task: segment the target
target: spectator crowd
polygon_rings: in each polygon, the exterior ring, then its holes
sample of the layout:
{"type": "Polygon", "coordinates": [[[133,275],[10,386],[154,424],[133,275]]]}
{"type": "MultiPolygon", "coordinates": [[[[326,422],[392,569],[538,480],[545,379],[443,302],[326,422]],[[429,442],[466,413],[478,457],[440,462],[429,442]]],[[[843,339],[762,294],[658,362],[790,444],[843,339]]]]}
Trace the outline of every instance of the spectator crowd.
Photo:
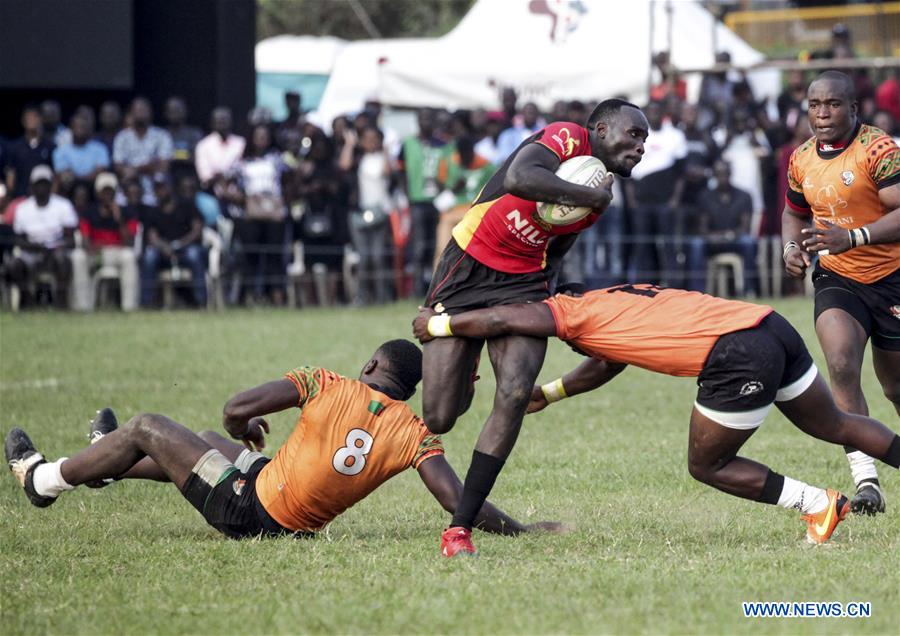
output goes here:
{"type": "MultiPolygon", "coordinates": [[[[0,263],[5,293],[17,306],[49,299],[60,306],[88,311],[100,303],[117,302],[124,312],[140,307],[269,304],[372,304],[425,293],[436,258],[472,199],[514,149],[548,122],[563,120],[583,124],[594,105],[578,101],[559,101],[546,113],[506,88],[497,111],[421,109],[416,114],[418,132],[404,139],[383,124],[380,105],[369,101],[362,112],[334,119],[330,135],[307,119],[298,93],[286,93],[287,118],[274,122],[269,110],[257,107],[239,122],[225,105],[211,111],[207,133],[188,124],[188,105],[178,96],[166,100],[160,123],[147,99],[136,97],[124,111],[116,102],[79,106],[63,124],[60,106],[53,100],[23,109],[20,138],[0,141],[0,263]]],[[[658,80],[644,109],[651,127],[643,159],[629,180],[617,180],[614,201],[595,226],[584,232],[567,258],[564,277],[595,287],[627,281],[653,282],[708,292],[707,266],[716,255],[733,253],[743,266],[737,290],[765,295],[781,290],[780,233],[788,157],[810,135],[804,104],[809,75],[791,71],[775,104],[756,99],[745,77],[730,71],[705,75],[696,104],[687,100],[685,86],[662,53],[655,58],[658,80]]],[[[861,119],[898,136],[900,85],[896,71],[880,83],[861,70],[855,74],[861,119]]]]}

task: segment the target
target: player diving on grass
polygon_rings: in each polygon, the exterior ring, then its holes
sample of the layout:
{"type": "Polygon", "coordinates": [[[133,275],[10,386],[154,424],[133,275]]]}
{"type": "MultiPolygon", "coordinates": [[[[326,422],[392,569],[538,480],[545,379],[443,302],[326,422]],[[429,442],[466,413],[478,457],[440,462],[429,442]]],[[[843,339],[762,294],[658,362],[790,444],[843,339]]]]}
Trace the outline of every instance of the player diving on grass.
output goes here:
{"type": "Polygon", "coordinates": [[[818,488],[777,473],[755,461],[737,455],[740,449],[762,423],[773,404],[798,428],[809,435],[836,444],[850,445],[896,468],[900,467],[900,437],[876,420],[840,411],[797,331],[771,307],[717,298],[696,292],[639,284],[596,290],[582,296],[556,295],[542,303],[507,305],[447,316],[423,307],[413,324],[415,334],[423,343],[444,335],[483,339],[517,334],[536,337],[556,336],[590,358],[563,377],[533,389],[528,412],[539,411],[552,402],[600,387],[630,364],[664,374],[698,378],[699,389],[690,420],[688,463],[690,474],[698,480],[734,496],[799,510],[807,524],[807,539],[813,543],[825,543],[851,507],[848,499],[838,491],[818,488]]]}
{"type": "MultiPolygon", "coordinates": [[[[590,115],[586,128],[571,122],[554,122],[525,140],[491,178],[453,232],[453,237],[442,254],[424,302],[451,315],[474,309],[543,300],[549,296],[549,284],[578,232],[593,225],[611,201],[612,173],[627,177],[642,157],[649,126],[638,106],[613,98],[600,103],[590,115]],[[554,175],[563,161],[589,154],[601,160],[609,172],[597,188],[570,183],[554,175]],[[595,213],[566,226],[551,226],[538,221],[537,201],[592,208],[595,213]]],[[[476,443],[460,503],[441,539],[441,553],[446,556],[475,553],[470,534],[477,514],[495,482],[516,441],[534,381],[542,365],[546,349],[546,339],[529,334],[508,334],[488,341],[488,351],[497,381],[492,410],[476,443]]],[[[447,433],[462,411],[472,368],[476,365],[484,342],[476,339],[449,338],[427,343],[424,349],[423,378],[423,417],[432,433],[447,433]]]]}
{"type": "MultiPolygon", "coordinates": [[[[114,479],[147,479],[173,483],[210,525],[230,538],[313,534],[397,473],[412,467],[441,506],[453,513],[463,486],[446,460],[440,438],[430,433],[406,403],[421,378],[421,351],[408,340],[392,340],[378,347],[356,381],[322,368],[303,367],[292,370],[285,377],[234,395],[224,407],[223,427],[240,445],[210,431],[198,435],[163,415],[139,414],[119,429],[111,409],[102,409],[92,423],[91,446],[70,457],[47,463],[21,428],[13,428],[6,437],[5,451],[9,466],[33,505],[44,508],[56,501],[60,494],[79,485],[102,486],[114,479]],[[270,427],[262,416],[294,407],[302,409],[299,419],[287,442],[270,459],[260,453],[270,427]]],[[[508,535],[535,530],[563,531],[561,524],[546,521],[524,526],[486,502],[479,512],[475,525],[485,531],[508,535]]]]}

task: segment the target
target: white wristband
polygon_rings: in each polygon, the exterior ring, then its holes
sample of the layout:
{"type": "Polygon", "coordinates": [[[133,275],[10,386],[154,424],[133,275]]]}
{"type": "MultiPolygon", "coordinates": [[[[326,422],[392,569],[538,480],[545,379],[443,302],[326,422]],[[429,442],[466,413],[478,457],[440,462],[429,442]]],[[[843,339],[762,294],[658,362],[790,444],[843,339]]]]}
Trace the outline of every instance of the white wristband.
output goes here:
{"type": "Polygon", "coordinates": [[[542,385],[541,388],[543,394],[548,403],[552,403],[568,397],[564,388],[562,379],[560,378],[549,383],[542,385]]]}
{"type": "Polygon", "coordinates": [[[799,244],[795,241],[792,240],[787,242],[784,246],[783,251],[783,259],[786,259],[787,253],[788,255],[789,250],[794,249],[801,249],[799,244]]]}
{"type": "Polygon", "coordinates": [[[453,335],[450,326],[451,316],[445,313],[430,317],[428,323],[428,333],[435,337],[447,337],[453,335]]]}

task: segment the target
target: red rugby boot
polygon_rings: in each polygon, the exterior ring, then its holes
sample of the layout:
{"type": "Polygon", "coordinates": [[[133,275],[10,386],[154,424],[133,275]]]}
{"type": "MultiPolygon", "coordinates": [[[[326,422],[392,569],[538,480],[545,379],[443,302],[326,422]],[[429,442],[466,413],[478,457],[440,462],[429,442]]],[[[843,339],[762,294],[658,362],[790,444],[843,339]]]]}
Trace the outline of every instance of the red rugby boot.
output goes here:
{"type": "Polygon", "coordinates": [[[449,527],[442,533],[441,540],[441,554],[445,557],[450,558],[458,555],[463,556],[475,555],[476,551],[471,540],[471,530],[460,527],[449,527]]]}

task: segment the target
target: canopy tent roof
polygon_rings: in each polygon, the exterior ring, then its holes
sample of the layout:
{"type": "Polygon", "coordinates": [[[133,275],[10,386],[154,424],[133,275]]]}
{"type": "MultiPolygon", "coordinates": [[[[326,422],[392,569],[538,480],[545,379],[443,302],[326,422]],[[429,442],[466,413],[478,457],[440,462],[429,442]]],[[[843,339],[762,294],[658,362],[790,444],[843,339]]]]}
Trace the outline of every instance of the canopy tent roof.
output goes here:
{"type": "MultiPolygon", "coordinates": [[[[523,101],[534,101],[544,110],[560,99],[598,100],[620,94],[639,102],[646,100],[652,52],[670,50],[672,65],[682,68],[702,69],[713,66],[715,51],[729,51],[734,65],[745,66],[764,60],[764,56],[734,34],[695,1],[605,0],[479,0],[453,31],[440,38],[360,41],[348,44],[338,56],[319,109],[320,120],[328,124],[338,114],[360,110],[365,99],[377,99],[386,104],[454,108],[498,108],[500,89],[512,85],[523,101]]],[[[776,71],[756,71],[748,77],[759,95],[775,95],[780,89],[780,74],[776,71]]],[[[696,87],[699,75],[689,79],[696,87]]]]}
{"type": "Polygon", "coordinates": [[[329,36],[299,36],[283,35],[266,39],[258,42],[255,48],[255,66],[257,72],[270,73],[286,73],[331,75],[336,58],[347,44],[346,40],[329,36]]]}

